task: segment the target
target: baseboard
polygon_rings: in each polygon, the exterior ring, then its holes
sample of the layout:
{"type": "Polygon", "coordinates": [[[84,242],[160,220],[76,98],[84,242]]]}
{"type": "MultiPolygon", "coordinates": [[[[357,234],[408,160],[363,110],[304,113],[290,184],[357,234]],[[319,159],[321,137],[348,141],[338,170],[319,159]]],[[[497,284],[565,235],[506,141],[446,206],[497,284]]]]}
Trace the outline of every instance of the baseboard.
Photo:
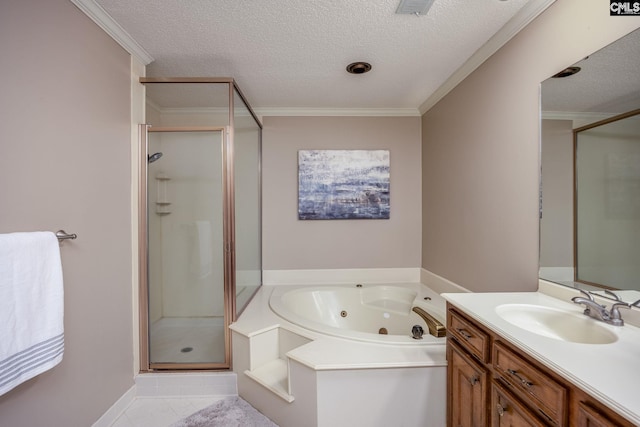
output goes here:
{"type": "Polygon", "coordinates": [[[186,373],[150,373],[140,374],[135,377],[135,384],[126,392],[94,423],[91,427],[110,427],[136,398],[184,397],[227,396],[237,396],[237,375],[233,372],[188,372],[186,373]]]}
{"type": "Polygon", "coordinates": [[[325,284],[330,285],[352,283],[414,283],[420,281],[420,268],[372,268],[370,269],[328,269],[306,270],[263,270],[263,283],[266,285],[321,285],[325,284]]]}
{"type": "Polygon", "coordinates": [[[117,419],[127,408],[136,397],[136,385],[134,385],[126,392],[91,426],[94,427],[108,427],[112,425],[117,419]]]}
{"type": "Polygon", "coordinates": [[[168,373],[146,373],[137,375],[135,378],[137,388],[136,397],[181,397],[204,396],[233,396],[237,395],[237,377],[235,372],[189,372],[181,373],[172,372],[168,373]]]}
{"type": "Polygon", "coordinates": [[[426,285],[439,294],[446,293],[467,293],[471,292],[471,291],[443,277],[429,271],[423,268],[420,272],[420,282],[426,285]]]}

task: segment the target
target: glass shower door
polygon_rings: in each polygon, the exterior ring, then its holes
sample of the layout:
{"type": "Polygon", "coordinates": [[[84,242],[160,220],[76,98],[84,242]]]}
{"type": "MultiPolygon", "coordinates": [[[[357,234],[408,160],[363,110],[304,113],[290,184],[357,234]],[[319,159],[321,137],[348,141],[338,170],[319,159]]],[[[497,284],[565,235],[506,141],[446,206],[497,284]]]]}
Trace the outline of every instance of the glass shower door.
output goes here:
{"type": "Polygon", "coordinates": [[[171,369],[179,364],[180,369],[197,369],[229,367],[227,324],[229,320],[225,304],[225,226],[224,222],[225,196],[225,128],[177,128],[157,129],[149,128],[148,132],[147,199],[149,368],[154,369],[171,369]]]}
{"type": "Polygon", "coordinates": [[[237,89],[234,91],[233,106],[233,130],[234,134],[233,155],[234,188],[235,254],[235,280],[236,312],[239,316],[262,283],[261,244],[261,172],[260,168],[261,148],[261,129],[237,89]]]}

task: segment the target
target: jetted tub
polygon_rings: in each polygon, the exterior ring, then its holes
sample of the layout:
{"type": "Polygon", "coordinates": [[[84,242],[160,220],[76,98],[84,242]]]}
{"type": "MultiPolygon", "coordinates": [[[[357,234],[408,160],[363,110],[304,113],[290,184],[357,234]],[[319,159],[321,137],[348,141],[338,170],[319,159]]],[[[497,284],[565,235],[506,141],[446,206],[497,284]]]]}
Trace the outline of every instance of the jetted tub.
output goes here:
{"type": "Polygon", "coordinates": [[[443,345],[446,339],[430,335],[426,322],[416,313],[412,311],[413,306],[421,308],[444,325],[446,301],[429,288],[419,283],[395,284],[295,286],[280,286],[275,288],[269,300],[270,308],[282,318],[301,327],[328,335],[361,341],[398,345],[443,345]],[[420,325],[424,331],[422,339],[413,339],[412,334],[413,325],[420,325]]]}

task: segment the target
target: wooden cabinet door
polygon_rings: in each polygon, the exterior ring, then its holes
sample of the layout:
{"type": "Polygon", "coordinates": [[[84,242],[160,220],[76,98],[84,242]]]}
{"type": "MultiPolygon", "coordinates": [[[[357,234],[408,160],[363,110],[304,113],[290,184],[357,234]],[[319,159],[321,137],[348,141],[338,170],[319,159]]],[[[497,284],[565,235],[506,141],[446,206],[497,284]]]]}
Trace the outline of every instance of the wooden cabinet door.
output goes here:
{"type": "Polygon", "coordinates": [[[578,412],[576,425],[579,427],[620,427],[623,425],[614,421],[597,410],[590,405],[580,402],[578,406],[578,412]]]}
{"type": "Polygon", "coordinates": [[[491,427],[545,427],[545,424],[540,421],[524,406],[516,398],[510,394],[495,381],[491,384],[491,427]]]}
{"type": "Polygon", "coordinates": [[[485,427],[487,423],[488,376],[487,371],[472,359],[454,343],[450,342],[447,347],[448,371],[448,426],[453,427],[485,427]]]}

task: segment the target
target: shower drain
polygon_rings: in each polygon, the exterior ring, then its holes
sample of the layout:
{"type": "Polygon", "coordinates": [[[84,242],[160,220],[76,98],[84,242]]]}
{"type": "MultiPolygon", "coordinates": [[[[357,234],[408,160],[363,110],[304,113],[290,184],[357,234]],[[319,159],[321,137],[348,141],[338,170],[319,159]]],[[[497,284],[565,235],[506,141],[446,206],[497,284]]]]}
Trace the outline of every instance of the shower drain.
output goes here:
{"type": "Polygon", "coordinates": [[[192,351],[194,349],[191,347],[185,347],[180,350],[183,353],[187,353],[192,351]]]}

